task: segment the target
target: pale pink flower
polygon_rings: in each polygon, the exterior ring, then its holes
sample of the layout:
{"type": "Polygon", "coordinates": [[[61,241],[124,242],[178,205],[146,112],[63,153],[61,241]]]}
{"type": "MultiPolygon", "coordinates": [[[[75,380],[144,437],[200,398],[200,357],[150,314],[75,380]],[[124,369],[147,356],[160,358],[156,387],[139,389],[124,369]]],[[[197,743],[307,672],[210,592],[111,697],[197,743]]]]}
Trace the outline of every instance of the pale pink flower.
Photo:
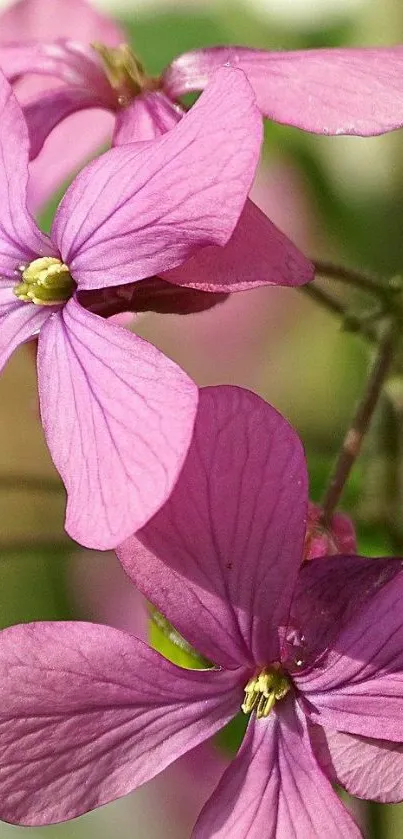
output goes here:
{"type": "Polygon", "coordinates": [[[84,169],[71,185],[57,211],[49,238],[38,229],[26,208],[28,140],[23,114],[6,80],[0,87],[0,192],[3,198],[0,214],[0,367],[18,345],[39,333],[38,366],[41,413],[47,444],[68,492],[66,530],[85,546],[103,549],[113,547],[141,525],[159,508],[171,491],[190,443],[197,402],[197,389],[183,371],[150,344],[82,307],[80,293],[134,283],[159,273],[173,284],[193,287],[202,291],[230,291],[268,283],[298,284],[312,277],[312,266],[247,198],[257,161],[261,142],[261,119],[244,73],[223,67],[203,97],[175,129],[151,144],[132,144],[109,151],[84,169]]]}

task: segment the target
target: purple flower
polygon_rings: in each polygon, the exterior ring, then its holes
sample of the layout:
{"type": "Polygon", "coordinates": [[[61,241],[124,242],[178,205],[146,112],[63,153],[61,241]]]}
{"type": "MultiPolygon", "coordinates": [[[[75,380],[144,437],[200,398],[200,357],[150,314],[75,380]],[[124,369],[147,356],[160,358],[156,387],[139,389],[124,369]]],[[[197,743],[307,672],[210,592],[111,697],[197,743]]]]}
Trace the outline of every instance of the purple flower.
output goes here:
{"type": "Polygon", "coordinates": [[[403,619],[401,609],[403,580],[401,560],[330,557],[301,565],[307,512],[307,478],[303,450],[297,435],[280,415],[256,396],[239,388],[221,387],[202,390],[193,441],[179,479],[167,503],[142,530],[119,549],[120,558],[131,579],[192,645],[215,666],[202,671],[177,668],[133,636],[108,627],[78,623],[40,623],[9,628],[0,633],[0,817],[11,822],[38,825],[70,818],[131,791],[217,731],[241,708],[250,718],[243,745],[198,819],[193,835],[197,839],[233,837],[297,839],[353,839],[361,835],[330,785],[335,777],[353,793],[393,802],[403,797],[400,744],[403,738],[403,619]]]}
{"type": "Polygon", "coordinates": [[[173,127],[185,112],[177,101],[183,94],[204,89],[220,66],[227,65],[243,69],[254,89],[262,114],[272,120],[319,134],[351,134],[363,136],[380,134],[403,126],[403,47],[318,49],[301,51],[271,52],[237,46],[200,49],[177,57],[158,77],[150,77],[126,44],[121,45],[97,43],[92,46],[64,39],[46,43],[43,38],[41,43],[5,44],[0,50],[0,65],[11,82],[33,73],[56,78],[62,83],[56,89],[41,91],[23,105],[30,133],[31,158],[36,158],[51,131],[73,113],[94,108],[112,113],[116,117],[112,145],[157,137],[173,127]]]}
{"type": "Polygon", "coordinates": [[[149,344],[82,307],[79,293],[132,283],[160,273],[173,283],[207,291],[229,291],[272,282],[296,284],[311,279],[312,266],[246,198],[258,158],[261,139],[261,119],[244,73],[224,67],[199,102],[175,130],[151,144],[134,144],[106,153],[82,171],[67,192],[56,213],[49,238],[39,230],[26,209],[28,138],[20,107],[5,79],[0,90],[0,196],[0,369],[17,346],[39,333],[38,370],[42,420],[49,450],[68,491],[66,528],[72,537],[88,547],[112,548],[147,521],[169,495],[190,443],[198,396],[196,387],[175,364],[149,344]]]}

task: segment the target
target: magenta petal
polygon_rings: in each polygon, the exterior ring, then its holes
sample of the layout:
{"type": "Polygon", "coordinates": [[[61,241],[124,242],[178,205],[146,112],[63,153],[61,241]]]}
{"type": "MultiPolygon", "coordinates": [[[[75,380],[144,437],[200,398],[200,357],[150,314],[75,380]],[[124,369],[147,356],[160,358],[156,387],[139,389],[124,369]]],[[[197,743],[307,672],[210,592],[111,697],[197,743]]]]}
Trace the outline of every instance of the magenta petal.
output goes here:
{"type": "Polygon", "coordinates": [[[266,720],[251,719],[239,754],[224,774],[214,794],[202,811],[192,835],[192,839],[229,839],[244,837],[248,839],[327,839],[361,839],[361,834],[317,764],[310,744],[305,720],[290,698],[278,704],[279,714],[274,713],[266,720]]]}
{"type": "Polygon", "coordinates": [[[66,193],[54,220],[52,235],[80,288],[87,289],[132,282],[172,268],[189,258],[200,248],[213,244],[224,245],[231,236],[247,197],[258,158],[261,140],[261,120],[254,103],[253,93],[243,73],[223,68],[216,75],[210,87],[175,128],[153,142],[131,144],[113,149],[83,170],[66,193]]]}
{"type": "Polygon", "coordinates": [[[128,793],[157,774],[177,758],[212,735],[231,718],[239,705],[242,692],[233,673],[183,670],[173,665],[136,638],[116,629],[92,624],[66,622],[27,624],[6,629],[0,635],[0,818],[13,823],[40,825],[69,819],[128,793]]]}
{"type": "Polygon", "coordinates": [[[162,135],[173,128],[177,124],[184,114],[183,110],[172,102],[161,90],[149,93],[144,93],[136,97],[129,106],[119,109],[116,114],[116,121],[113,142],[114,146],[123,145],[130,142],[145,140],[152,140],[162,135]]]}
{"type": "Polygon", "coordinates": [[[172,283],[212,291],[239,291],[263,285],[274,285],[291,286],[303,284],[313,279],[314,267],[281,231],[279,231],[257,206],[252,201],[247,200],[236,227],[228,243],[223,247],[212,246],[204,248],[184,264],[163,274],[163,278],[172,283]]]}
{"type": "Polygon", "coordinates": [[[314,667],[294,676],[295,683],[307,701],[306,711],[312,721],[324,727],[372,738],[403,742],[403,571],[398,574],[374,593],[368,602],[351,619],[334,640],[331,651],[324,658],[317,661],[314,667]]]}
{"type": "Polygon", "coordinates": [[[378,589],[401,572],[401,560],[393,558],[369,558],[337,555],[333,557],[321,558],[307,562],[302,568],[298,578],[291,609],[290,623],[293,628],[298,630],[304,639],[298,655],[303,659],[305,666],[313,662],[318,655],[322,654],[332,645],[342,629],[348,625],[352,618],[356,618],[378,589]]]}
{"type": "Polygon", "coordinates": [[[340,784],[351,794],[361,798],[374,800],[384,803],[396,803],[403,800],[403,745],[388,741],[371,739],[323,729],[316,725],[309,728],[315,754],[328,777],[340,784]]]}
{"type": "Polygon", "coordinates": [[[47,319],[51,316],[53,309],[49,307],[40,307],[33,304],[18,301],[11,288],[5,288],[0,285],[0,371],[4,366],[8,359],[17,347],[37,334],[47,319]]]}
{"type": "Polygon", "coordinates": [[[105,108],[105,102],[97,97],[92,91],[81,88],[67,88],[62,87],[42,94],[36,99],[28,103],[23,109],[29,132],[30,140],[30,160],[34,159],[40,152],[48,136],[53,129],[68,116],[79,111],[94,108],[105,108]]]}
{"type": "Polygon", "coordinates": [[[29,143],[26,125],[21,110],[9,84],[0,73],[0,152],[1,156],[0,177],[0,194],[1,198],[0,215],[0,280],[6,278],[19,282],[15,272],[19,264],[29,261],[43,254],[51,255],[55,252],[47,237],[38,230],[26,207],[26,196],[28,177],[28,155],[29,143]]]}
{"type": "MultiPolygon", "coordinates": [[[[14,82],[24,75],[47,76],[59,79],[69,86],[100,88],[111,100],[112,96],[111,89],[96,53],[93,48],[80,42],[72,41],[62,38],[47,43],[34,41],[0,44],[0,65],[4,74],[10,82],[14,82]]],[[[43,93],[47,89],[46,84],[42,84],[41,88],[43,93]]]]}
{"type": "MultiPolygon", "coordinates": [[[[112,46],[123,42],[125,38],[121,29],[114,21],[101,14],[87,0],[21,0],[12,4],[0,17],[0,43],[14,42],[21,48],[21,41],[53,41],[61,36],[75,39],[75,49],[80,50],[84,47],[77,47],[77,36],[84,45],[97,40],[112,46]]],[[[35,209],[42,206],[51,196],[79,167],[101,147],[113,130],[113,121],[111,115],[101,112],[96,115],[82,113],[69,117],[67,121],[53,131],[46,145],[46,154],[40,156],[30,165],[29,206],[35,209]],[[76,141],[71,142],[72,135],[76,141]]],[[[47,78],[35,76],[18,86],[18,95],[20,102],[26,103],[28,98],[46,89],[49,83],[47,78]]],[[[70,83],[77,68],[77,56],[75,56],[74,71],[70,63],[70,83]]],[[[53,44],[53,56],[56,51],[53,44]]]]}
{"type": "Polygon", "coordinates": [[[221,666],[232,667],[248,662],[265,663],[278,657],[277,627],[287,615],[293,587],[301,560],[307,498],[305,461],[301,444],[296,434],[280,414],[251,392],[239,388],[222,386],[202,389],[192,443],[179,479],[167,503],[142,531],[119,548],[118,556],[135,584],[189,641],[208,659],[221,666]]]}
{"type": "Polygon", "coordinates": [[[273,120],[317,133],[338,134],[377,135],[403,126],[403,47],[322,49],[282,52],[270,52],[242,47],[214,47],[187,53],[174,60],[163,76],[164,89],[172,99],[188,91],[203,89],[209,82],[216,69],[224,64],[243,69],[256,93],[258,105],[266,116],[273,120]]]}
{"type": "Polygon", "coordinates": [[[157,277],[152,277],[134,283],[116,287],[107,287],[97,290],[79,292],[77,296],[79,303],[89,310],[103,317],[108,317],[122,313],[157,312],[167,314],[189,314],[205,310],[225,301],[229,295],[224,293],[212,293],[171,284],[157,277]]]}
{"type": "Polygon", "coordinates": [[[127,331],[85,310],[72,298],[61,313],[48,321],[40,336],[38,358],[41,411],[46,438],[55,464],[63,479],[68,493],[66,528],[71,536],[85,546],[103,549],[114,547],[148,520],[167,498],[184,460],[191,438],[197,403],[197,388],[180,368],[151,345],[127,331]]]}

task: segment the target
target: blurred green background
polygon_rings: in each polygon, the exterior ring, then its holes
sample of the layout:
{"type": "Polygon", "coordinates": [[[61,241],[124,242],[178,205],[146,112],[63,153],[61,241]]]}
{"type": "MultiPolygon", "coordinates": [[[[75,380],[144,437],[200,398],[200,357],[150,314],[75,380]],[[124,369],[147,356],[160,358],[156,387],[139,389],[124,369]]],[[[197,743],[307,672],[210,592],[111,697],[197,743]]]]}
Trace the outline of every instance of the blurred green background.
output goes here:
{"type": "MultiPolygon", "coordinates": [[[[200,384],[237,383],[259,392],[292,421],[305,442],[310,468],[313,499],[320,498],[355,401],[363,385],[370,354],[364,340],[342,331],[336,319],[320,310],[298,291],[262,289],[235,296],[214,311],[187,317],[147,315],[136,321],[136,330],[177,360],[200,384]]],[[[26,346],[17,351],[0,378],[0,545],[1,625],[30,620],[79,617],[121,623],[121,603],[125,602],[127,627],[143,622],[142,610],[113,557],[78,550],[63,532],[64,492],[45,447],[38,415],[34,349],[26,346]]],[[[389,276],[402,270],[403,193],[403,132],[372,139],[315,137],[294,129],[267,124],[265,146],[253,197],[271,217],[306,253],[389,276]]],[[[123,20],[133,47],[150,72],[158,73],[177,53],[197,47],[222,43],[237,43],[270,49],[289,49],[319,46],[384,45],[400,42],[403,32],[403,4],[398,0],[348,0],[342,3],[336,0],[227,2],[154,2],[127,0],[121,6],[104,0],[102,7],[123,20]]],[[[385,399],[370,440],[343,499],[343,507],[356,518],[361,551],[374,555],[389,553],[399,542],[400,536],[390,525],[391,499],[401,501],[400,422],[385,399]]],[[[198,808],[185,786],[166,781],[162,778],[134,795],[66,825],[29,831],[33,837],[107,837],[112,832],[137,839],[186,839],[198,808]]],[[[397,839],[403,835],[403,808],[353,805],[369,839],[397,839]]],[[[0,824],[0,837],[20,837],[21,830],[0,824]]]]}

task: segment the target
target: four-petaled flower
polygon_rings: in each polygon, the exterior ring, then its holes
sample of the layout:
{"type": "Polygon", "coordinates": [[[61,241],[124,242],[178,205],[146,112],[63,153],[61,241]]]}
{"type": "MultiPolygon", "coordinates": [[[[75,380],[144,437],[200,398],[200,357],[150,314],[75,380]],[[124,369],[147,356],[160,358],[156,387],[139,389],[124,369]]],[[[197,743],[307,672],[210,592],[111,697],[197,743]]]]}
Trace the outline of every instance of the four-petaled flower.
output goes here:
{"type": "MultiPolygon", "coordinates": [[[[0,65],[10,82],[19,82],[24,76],[42,78],[43,90],[37,85],[34,95],[21,94],[30,134],[30,159],[36,159],[45,140],[51,135],[52,173],[48,191],[69,174],[62,155],[53,155],[53,129],[59,125],[59,145],[69,143],[67,132],[63,132],[62,123],[72,115],[96,108],[89,136],[95,151],[105,136],[105,114],[112,115],[115,121],[113,145],[157,137],[174,126],[184,113],[179,97],[189,92],[204,90],[219,66],[227,65],[243,69],[254,89],[262,114],[272,120],[316,133],[333,135],[348,134],[363,136],[381,134],[403,126],[403,47],[314,49],[298,51],[271,52],[239,46],[220,46],[194,50],[175,58],[158,77],[150,76],[121,36],[120,45],[116,25],[111,19],[108,25],[84,0],[74,0],[73,10],[67,0],[53,0],[59,7],[59,21],[71,21],[68,32],[53,18],[51,38],[38,27],[32,31],[32,3],[39,7],[48,0],[22,0],[18,21],[18,36],[7,43],[3,35],[0,50],[0,65]],[[69,35],[78,16],[77,6],[81,7],[81,16],[87,25],[82,34],[80,25],[74,36],[69,35]],[[58,85],[48,89],[49,79],[58,85]]],[[[74,160],[76,165],[82,163],[89,151],[87,135],[75,143],[74,160]]],[[[38,204],[46,196],[46,187],[37,184],[33,203],[38,204]]],[[[7,20],[15,18],[15,12],[9,10],[7,20]]],[[[43,167],[40,157],[37,163],[40,171],[43,167]]],[[[69,161],[73,150],[68,149],[69,161]]]]}
{"type": "Polygon", "coordinates": [[[146,522],[167,498],[182,464],[190,442],[198,398],[197,389],[183,371],[150,344],[80,306],[80,295],[111,286],[130,284],[161,273],[171,283],[209,291],[231,291],[269,283],[296,284],[311,279],[313,267],[263,215],[246,200],[258,158],[261,140],[261,117],[254,103],[254,94],[242,72],[223,67],[197,105],[172,132],[151,143],[130,145],[107,152],[79,173],[58,208],[49,238],[38,229],[25,207],[28,175],[28,140],[22,112],[5,78],[0,87],[0,194],[0,369],[17,345],[39,333],[38,368],[42,419],[48,446],[68,492],[66,530],[83,545],[104,549],[114,547],[146,522]]]}
{"type": "Polygon", "coordinates": [[[400,607],[403,587],[402,560],[336,556],[301,564],[307,513],[307,477],[303,450],[297,435],[280,415],[257,396],[237,388],[221,387],[202,390],[194,437],[184,466],[170,499],[138,535],[119,548],[119,557],[132,580],[193,646],[215,666],[202,670],[179,669],[134,637],[109,627],[78,623],[40,623],[9,628],[0,634],[0,817],[15,823],[42,824],[70,818],[133,790],[223,726],[241,708],[250,718],[244,742],[197,821],[193,835],[197,839],[240,837],[276,839],[354,839],[361,834],[330,785],[335,778],[353,793],[382,800],[399,800],[403,794],[400,744],[403,738],[403,619],[400,607]]]}

